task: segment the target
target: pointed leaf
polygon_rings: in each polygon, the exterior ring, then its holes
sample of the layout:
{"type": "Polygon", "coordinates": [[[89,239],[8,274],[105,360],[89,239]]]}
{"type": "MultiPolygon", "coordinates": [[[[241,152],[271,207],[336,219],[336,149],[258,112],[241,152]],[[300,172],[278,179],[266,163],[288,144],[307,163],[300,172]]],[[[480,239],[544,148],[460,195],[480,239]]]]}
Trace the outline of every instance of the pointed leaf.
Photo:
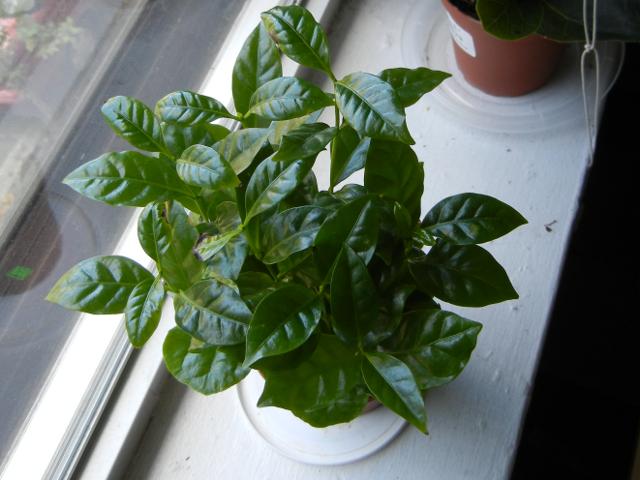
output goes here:
{"type": "Polygon", "coordinates": [[[400,68],[386,69],[379,74],[380,78],[390,84],[394,89],[400,102],[401,106],[405,108],[414,104],[425,94],[431,91],[439,85],[442,81],[451,76],[449,73],[430,69],[423,67],[414,69],[400,68]]]}
{"type": "Polygon", "coordinates": [[[333,328],[336,334],[343,342],[360,347],[372,345],[371,326],[377,316],[378,302],[378,293],[363,261],[346,243],[336,260],[331,279],[331,293],[330,300],[333,317],[333,328]]]}
{"type": "Polygon", "coordinates": [[[120,256],[97,256],[82,261],[61,276],[46,297],[47,300],[69,309],[95,314],[109,314],[122,313],[133,290],[141,281],[153,279],[151,273],[134,261],[128,258],[120,256]]]}
{"type": "Polygon", "coordinates": [[[203,394],[207,395],[220,392],[240,382],[251,370],[242,366],[244,350],[242,345],[230,346],[214,346],[201,343],[176,326],[168,332],[163,345],[163,356],[167,369],[178,381],[203,394]]]}
{"type": "Polygon", "coordinates": [[[161,158],[152,158],[133,151],[107,153],[77,168],[66,177],[63,182],[86,197],[113,205],[144,206],[153,201],[160,201],[173,197],[190,195],[191,191],[179,178],[172,163],[161,158]]]}
{"type": "Polygon", "coordinates": [[[319,268],[323,276],[329,271],[345,243],[355,251],[367,265],[374,253],[378,237],[378,217],[377,212],[370,197],[361,197],[341,207],[327,218],[318,232],[314,242],[316,249],[316,257],[319,268]]]}
{"type": "Polygon", "coordinates": [[[143,346],[152,335],[158,326],[165,297],[165,292],[161,277],[154,279],[146,279],[136,285],[129,298],[125,310],[125,324],[128,336],[130,341],[133,346],[138,348],[143,346]]]}
{"type": "Polygon", "coordinates": [[[249,249],[245,234],[242,233],[230,239],[212,258],[206,261],[207,269],[216,272],[216,274],[227,279],[233,280],[237,279],[243,267],[249,249]]]}
{"type": "Polygon", "coordinates": [[[167,95],[157,102],[155,109],[156,113],[163,121],[188,126],[211,122],[219,118],[236,118],[225,107],[222,103],[215,99],[190,91],[185,90],[171,93],[167,95]]]}
{"type": "Polygon", "coordinates": [[[250,100],[250,108],[248,112],[270,120],[287,120],[303,116],[327,106],[333,105],[333,100],[318,87],[305,80],[294,77],[281,77],[270,81],[258,88],[250,100]]]}
{"type": "Polygon", "coordinates": [[[360,414],[367,402],[368,397],[360,370],[361,357],[353,350],[348,349],[338,338],[332,335],[320,335],[318,345],[311,356],[294,368],[283,370],[264,372],[266,381],[263,393],[258,402],[259,406],[275,406],[288,409],[295,415],[315,427],[323,427],[352,420],[360,414]]]}
{"type": "Polygon", "coordinates": [[[242,299],[252,311],[255,311],[256,307],[264,297],[276,289],[276,285],[271,276],[263,272],[247,271],[248,272],[243,272],[238,276],[237,283],[242,299]]]}
{"type": "Polygon", "coordinates": [[[364,167],[371,139],[366,137],[361,140],[356,131],[347,124],[343,124],[332,142],[331,150],[330,185],[333,187],[350,176],[350,175],[364,167]]]}
{"type": "Polygon", "coordinates": [[[497,37],[508,40],[514,40],[519,39],[536,32],[537,28],[541,25],[544,14],[544,2],[538,1],[530,2],[526,2],[506,0],[493,0],[487,1],[478,2],[477,12],[482,22],[484,29],[497,37]]]}
{"type": "Polygon", "coordinates": [[[245,366],[249,366],[261,359],[289,352],[302,345],[314,332],[320,320],[322,312],[322,300],[312,291],[300,285],[291,284],[280,288],[264,297],[256,309],[247,332],[245,366]]]}
{"type": "Polygon", "coordinates": [[[362,371],[364,379],[369,389],[382,404],[404,418],[421,431],[427,433],[426,423],[427,421],[424,403],[421,393],[410,369],[401,361],[391,355],[380,352],[378,353],[366,353],[366,360],[362,364],[362,371]]]}
{"type": "Polygon", "coordinates": [[[153,152],[162,152],[166,151],[162,136],[160,122],[149,108],[143,103],[136,99],[124,96],[117,96],[110,99],[103,105],[101,109],[103,117],[114,132],[132,145],[140,149],[153,152]]]}
{"type": "Polygon", "coordinates": [[[443,199],[428,212],[421,224],[426,233],[442,238],[454,244],[462,245],[483,243],[501,237],[519,226],[527,223],[526,219],[510,206],[494,198],[484,195],[473,193],[465,193],[443,199]]]}
{"type": "Polygon", "coordinates": [[[329,211],[319,207],[303,206],[289,209],[272,217],[266,222],[261,237],[263,257],[262,261],[267,264],[282,262],[295,253],[311,247],[320,228],[329,211]]]}
{"type": "Polygon", "coordinates": [[[234,171],[227,161],[220,157],[217,151],[212,148],[202,145],[194,145],[183,152],[176,164],[177,173],[182,180],[187,184],[210,189],[219,189],[232,188],[238,185],[239,181],[234,171]]]}
{"type": "Polygon", "coordinates": [[[275,40],[282,52],[290,58],[300,64],[323,71],[332,76],[330,64],[328,45],[325,33],[309,11],[299,6],[288,6],[284,7],[275,7],[262,14],[262,20],[271,37],[275,40]]]}
{"type": "Polygon", "coordinates": [[[167,148],[174,158],[179,158],[182,153],[188,148],[196,144],[210,146],[226,137],[230,132],[228,129],[220,125],[210,124],[201,124],[188,127],[180,125],[162,122],[161,127],[165,143],[167,148]]]}
{"type": "Polygon", "coordinates": [[[449,303],[460,306],[480,307],[512,299],[517,299],[518,295],[501,265],[484,249],[475,245],[465,245],[461,246],[453,245],[447,242],[439,241],[425,256],[409,261],[409,270],[420,288],[431,295],[449,303]]]}
{"type": "Polygon", "coordinates": [[[195,247],[194,251],[199,260],[205,262],[215,255],[221,250],[235,237],[243,231],[239,228],[225,232],[210,236],[208,235],[202,236],[198,241],[195,247]]]}
{"type": "Polygon", "coordinates": [[[196,283],[186,290],[179,293],[174,298],[176,323],[192,336],[206,343],[213,345],[231,345],[243,343],[251,316],[251,312],[237,293],[233,289],[214,280],[208,279],[196,283]]]}
{"type": "Polygon", "coordinates": [[[459,316],[454,313],[433,309],[414,311],[405,315],[402,325],[392,338],[389,348],[395,356],[409,366],[412,371],[421,390],[432,388],[448,383],[457,377],[468,363],[470,356],[476,345],[477,336],[482,328],[481,324],[459,316]]]}
{"type": "Polygon", "coordinates": [[[362,137],[369,137],[397,141],[409,144],[415,144],[407,128],[404,110],[392,86],[374,75],[368,73],[356,72],[345,77],[335,84],[336,92],[336,102],[345,119],[358,133],[362,137]]]}
{"type": "Polygon", "coordinates": [[[305,124],[290,132],[283,137],[280,147],[273,158],[274,161],[290,161],[314,156],[321,152],[337,133],[337,129],[329,126],[323,123],[314,123],[310,124],[305,124]]]}
{"type": "Polygon", "coordinates": [[[310,170],[314,159],[302,159],[290,163],[280,162],[274,162],[271,158],[267,158],[258,165],[249,182],[245,195],[245,208],[247,212],[245,219],[245,224],[252,218],[276,205],[294,191],[310,170]]]}
{"type": "Polygon", "coordinates": [[[271,145],[276,149],[279,147],[285,134],[301,126],[301,125],[313,123],[317,120],[324,109],[320,109],[310,114],[288,120],[272,121],[269,128],[270,133],[268,139],[271,145]]]}
{"type": "Polygon", "coordinates": [[[260,86],[271,80],[282,76],[282,69],[279,51],[261,22],[252,32],[246,40],[238,56],[234,65],[232,79],[232,88],[235,107],[237,111],[244,114],[248,110],[251,97],[260,86]]]}
{"type": "Polygon", "coordinates": [[[231,166],[237,175],[248,168],[266,141],[269,134],[268,129],[252,128],[248,128],[233,132],[217,143],[213,147],[231,166]]]}
{"type": "Polygon", "coordinates": [[[366,162],[364,183],[366,188],[370,193],[374,193],[398,202],[409,211],[412,221],[417,223],[420,215],[421,198],[424,188],[424,176],[423,165],[419,162],[415,153],[411,147],[403,143],[376,140],[372,140],[368,153],[366,162]]]}

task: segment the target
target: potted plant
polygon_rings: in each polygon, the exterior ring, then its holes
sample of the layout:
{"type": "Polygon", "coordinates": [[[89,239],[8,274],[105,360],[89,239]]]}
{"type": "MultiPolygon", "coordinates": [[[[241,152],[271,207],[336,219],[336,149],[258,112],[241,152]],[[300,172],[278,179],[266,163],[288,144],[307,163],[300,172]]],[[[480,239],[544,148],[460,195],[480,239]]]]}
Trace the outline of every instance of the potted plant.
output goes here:
{"type": "Polygon", "coordinates": [[[176,326],[165,336],[163,353],[167,369],[180,381],[204,395],[219,392],[241,381],[254,368],[262,373],[266,382],[259,405],[283,407],[316,428],[347,422],[360,415],[371,396],[426,433],[424,392],[452,381],[465,368],[482,325],[441,308],[436,299],[460,306],[479,307],[518,297],[499,262],[478,244],[500,237],[527,221],[513,208],[489,196],[467,193],[445,198],[422,217],[423,166],[411,147],[414,142],[405,122],[405,110],[449,75],[426,69],[387,69],[378,75],[356,72],[337,79],[331,69],[326,34],[308,11],[299,6],[269,9],[245,43],[233,67],[234,114],[213,98],[187,91],[172,92],[157,103],[154,111],[131,97],[114,97],[101,108],[111,129],[141,151],[109,152],[71,172],[63,182],[85,196],[108,204],[143,207],[138,226],[139,242],[158,267],[154,273],[124,256],[101,256],[84,260],[64,274],[52,288],[47,299],[66,308],[96,314],[124,313],[126,330],[133,345],[140,348],[155,331],[166,296],[173,298],[176,326]],[[330,94],[302,78],[282,77],[281,52],[301,64],[324,72],[335,87],[330,94]],[[311,167],[328,144],[330,148],[330,186],[320,191],[311,167]],[[236,119],[243,127],[233,132],[211,122],[220,118],[236,119]],[[319,112],[326,108],[334,109],[335,125],[317,122],[319,112]],[[364,185],[340,183],[364,168],[364,185]],[[252,127],[267,119],[269,127],[252,127]]]}
{"type": "MultiPolygon", "coordinates": [[[[544,85],[551,77],[560,61],[567,42],[585,41],[585,33],[583,25],[583,0],[536,0],[524,2],[517,0],[442,0],[448,15],[456,62],[467,81],[484,92],[499,96],[516,96],[530,92],[544,85]]],[[[603,2],[598,12],[597,39],[605,40],[638,41],[640,29],[640,9],[631,7],[628,1],[603,2]]],[[[592,5],[588,5],[588,13],[592,12],[592,5]]]]}

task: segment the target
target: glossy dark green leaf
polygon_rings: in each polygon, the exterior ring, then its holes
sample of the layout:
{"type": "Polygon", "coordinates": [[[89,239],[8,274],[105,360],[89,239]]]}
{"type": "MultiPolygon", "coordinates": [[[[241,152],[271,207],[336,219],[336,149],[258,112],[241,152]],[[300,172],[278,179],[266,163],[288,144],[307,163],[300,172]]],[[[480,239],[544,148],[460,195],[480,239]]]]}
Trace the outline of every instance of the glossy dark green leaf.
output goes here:
{"type": "Polygon", "coordinates": [[[155,116],[153,112],[143,103],[136,99],[124,96],[117,96],[110,99],[103,105],[101,109],[103,117],[114,132],[132,145],[140,149],[153,152],[162,152],[166,151],[162,135],[160,122],[155,116]]]}
{"type": "Polygon", "coordinates": [[[47,296],[47,300],[72,310],[95,314],[109,314],[122,313],[125,309],[128,299],[137,284],[145,280],[153,280],[151,273],[136,262],[128,258],[120,256],[97,256],[82,261],[73,267],[60,277],[47,296]]]}
{"type": "Polygon", "coordinates": [[[364,186],[357,184],[346,184],[339,190],[334,193],[334,197],[339,200],[345,203],[349,203],[355,200],[363,197],[367,195],[368,193],[364,186]]]}
{"type": "Polygon", "coordinates": [[[367,346],[373,343],[369,337],[370,327],[377,315],[378,303],[378,293],[363,261],[346,243],[342,249],[336,261],[331,278],[330,300],[333,317],[333,329],[338,337],[346,343],[360,347],[367,346]]]}
{"type": "Polygon", "coordinates": [[[248,128],[233,132],[217,143],[213,147],[232,167],[237,175],[248,168],[266,141],[269,134],[268,129],[254,128],[248,128]]]}
{"type": "Polygon", "coordinates": [[[242,230],[240,228],[213,235],[209,235],[201,236],[194,249],[194,252],[200,261],[207,261],[225,247],[225,245],[231,241],[235,237],[241,234],[242,230]]]}
{"type": "Polygon", "coordinates": [[[474,193],[464,193],[443,199],[430,210],[422,221],[421,225],[427,233],[444,239],[455,244],[462,245],[483,243],[501,237],[519,226],[527,223],[526,219],[510,206],[492,197],[474,193]]]}
{"type": "Polygon", "coordinates": [[[336,102],[346,121],[357,131],[361,138],[368,137],[397,141],[409,144],[415,144],[407,128],[404,110],[392,86],[373,74],[357,72],[346,76],[335,84],[336,102]]]}
{"type": "Polygon", "coordinates": [[[257,215],[273,207],[293,192],[310,170],[314,159],[303,159],[288,163],[282,162],[274,162],[271,157],[264,160],[259,164],[248,183],[245,195],[245,206],[246,212],[245,223],[257,215]]]}
{"type": "Polygon", "coordinates": [[[301,206],[308,206],[313,204],[318,194],[318,182],[313,170],[310,170],[302,180],[300,184],[291,195],[287,197],[286,201],[280,205],[280,211],[287,207],[291,208],[301,206]]]}
{"type": "Polygon", "coordinates": [[[337,130],[335,127],[330,127],[323,123],[313,123],[311,124],[305,124],[290,132],[283,137],[280,147],[273,158],[274,161],[290,161],[314,156],[321,152],[336,134],[337,130]]]}
{"type": "Polygon", "coordinates": [[[315,241],[317,264],[324,276],[330,269],[345,243],[355,251],[367,265],[374,253],[378,237],[378,216],[370,197],[361,197],[341,207],[327,218],[317,234],[315,241]]]}
{"type": "Polygon", "coordinates": [[[311,356],[293,369],[265,372],[265,385],[263,393],[258,402],[259,407],[274,406],[289,409],[293,414],[315,427],[323,427],[352,420],[360,414],[367,402],[368,396],[360,370],[361,357],[353,350],[349,349],[334,335],[320,335],[317,347],[311,356]]]}
{"type": "Polygon", "coordinates": [[[333,100],[318,87],[305,80],[294,77],[281,77],[270,81],[258,88],[251,98],[249,113],[271,120],[286,120],[300,117],[327,106],[333,105],[333,100]]]}
{"type": "Polygon", "coordinates": [[[191,194],[189,187],[182,182],[175,171],[175,165],[168,161],[161,158],[152,158],[133,151],[107,153],[77,168],[66,177],[63,182],[86,197],[113,205],[144,206],[153,201],[160,201],[179,196],[187,196],[191,194]]]}
{"type": "Polygon", "coordinates": [[[178,381],[203,394],[207,395],[220,392],[240,382],[251,370],[242,366],[243,361],[244,349],[242,345],[228,346],[215,346],[205,344],[195,339],[176,326],[168,332],[163,345],[163,356],[167,369],[178,381]]]}
{"type": "Polygon", "coordinates": [[[288,133],[305,124],[308,124],[316,122],[323,110],[321,109],[306,115],[288,120],[275,121],[271,122],[269,129],[270,133],[268,139],[271,144],[276,150],[282,142],[282,138],[288,133]]]}
{"type": "Polygon", "coordinates": [[[414,104],[425,94],[431,91],[439,85],[442,81],[451,76],[451,74],[445,72],[429,69],[425,67],[420,67],[415,69],[399,68],[386,69],[379,74],[380,78],[390,84],[394,89],[400,102],[401,106],[405,108],[414,104]]]}
{"type": "Polygon", "coordinates": [[[207,261],[207,269],[216,272],[216,274],[222,277],[233,280],[237,279],[243,267],[249,248],[245,234],[242,233],[230,239],[212,258],[207,261]]]}
{"type": "Polygon", "coordinates": [[[248,272],[243,272],[238,276],[237,283],[242,299],[252,311],[255,311],[256,307],[265,296],[276,290],[276,285],[273,279],[267,274],[263,272],[247,271],[248,272]]]}
{"type": "Polygon", "coordinates": [[[425,405],[421,392],[409,367],[401,361],[389,354],[380,352],[366,354],[367,361],[362,361],[362,371],[364,379],[369,389],[376,399],[388,408],[404,418],[421,431],[427,433],[425,405]]]}
{"type": "Polygon", "coordinates": [[[235,107],[237,111],[244,114],[248,110],[251,97],[260,86],[271,80],[282,76],[282,69],[279,51],[261,22],[252,32],[246,40],[234,64],[232,79],[232,90],[235,107]]]}
{"type": "Polygon", "coordinates": [[[208,279],[196,283],[186,290],[181,292],[174,297],[176,323],[192,336],[206,343],[213,345],[231,345],[243,343],[251,316],[251,312],[238,294],[233,289],[214,280],[208,279]]]}
{"type": "Polygon", "coordinates": [[[165,292],[161,277],[154,279],[146,279],[136,285],[129,298],[125,310],[125,324],[127,333],[131,344],[135,347],[142,347],[152,335],[158,326],[165,297],[165,292]]]}
{"type": "Polygon", "coordinates": [[[308,10],[299,6],[286,6],[284,7],[275,7],[262,14],[262,21],[270,35],[276,42],[283,53],[293,60],[300,64],[323,71],[332,76],[330,65],[330,61],[327,38],[324,31],[308,10]]]}
{"type": "Polygon", "coordinates": [[[200,145],[211,146],[226,137],[230,132],[228,129],[220,125],[210,124],[202,124],[188,127],[180,125],[163,122],[161,126],[164,139],[167,148],[174,158],[179,158],[182,153],[188,148],[194,145],[200,145]]]}
{"type": "Polygon", "coordinates": [[[395,333],[390,346],[393,355],[407,364],[412,371],[421,391],[448,383],[457,377],[468,363],[470,356],[476,345],[477,337],[482,328],[481,324],[467,319],[450,312],[439,310],[420,310],[406,314],[399,330],[395,333]]]}
{"type": "Polygon", "coordinates": [[[331,145],[330,187],[333,187],[350,176],[350,175],[364,167],[371,139],[366,137],[361,140],[357,133],[351,126],[344,124],[340,128],[331,145]]]}
{"type": "Polygon", "coordinates": [[[372,140],[368,153],[366,162],[364,183],[367,190],[400,203],[409,211],[412,221],[418,223],[420,212],[420,203],[424,187],[424,176],[423,165],[419,162],[415,153],[411,147],[403,143],[377,140],[372,140]]]}
{"type": "Polygon", "coordinates": [[[518,298],[518,294],[514,289],[505,271],[495,259],[484,249],[475,245],[454,245],[447,242],[440,241],[424,256],[409,261],[409,269],[419,287],[429,294],[454,305],[473,307],[480,307],[512,299],[518,298]]]}
{"type": "Polygon", "coordinates": [[[204,188],[213,189],[218,189],[233,188],[239,184],[239,180],[229,163],[220,156],[217,151],[212,148],[202,145],[194,145],[183,152],[181,156],[176,163],[177,172],[180,178],[187,184],[204,188]]]}
{"type": "Polygon", "coordinates": [[[540,1],[489,0],[483,0],[478,3],[476,10],[485,30],[498,37],[507,40],[515,40],[526,36],[535,33],[537,29],[542,23],[544,12],[544,4],[540,1]]]}
{"type": "Polygon", "coordinates": [[[249,325],[246,342],[245,366],[249,366],[261,359],[289,352],[302,345],[314,332],[320,320],[322,313],[322,299],[312,291],[300,285],[293,284],[282,287],[264,297],[257,307],[249,325]]]}
{"type": "Polygon", "coordinates": [[[191,225],[184,209],[177,201],[169,203],[155,203],[148,206],[141,213],[138,224],[138,236],[140,243],[147,254],[157,262],[160,273],[171,287],[178,289],[188,288],[193,282],[198,279],[202,271],[202,265],[192,252],[198,238],[198,233],[195,227],[191,225]]]}
{"type": "Polygon", "coordinates": [[[219,118],[236,118],[225,107],[222,103],[215,99],[204,95],[185,90],[171,93],[167,95],[157,102],[155,109],[156,113],[163,121],[188,126],[211,122],[219,118]]]}
{"type": "Polygon", "coordinates": [[[312,246],[315,238],[321,226],[329,211],[320,207],[308,206],[302,206],[289,209],[271,217],[264,226],[261,239],[263,256],[262,261],[267,264],[280,263],[293,254],[304,250],[312,246]]]}

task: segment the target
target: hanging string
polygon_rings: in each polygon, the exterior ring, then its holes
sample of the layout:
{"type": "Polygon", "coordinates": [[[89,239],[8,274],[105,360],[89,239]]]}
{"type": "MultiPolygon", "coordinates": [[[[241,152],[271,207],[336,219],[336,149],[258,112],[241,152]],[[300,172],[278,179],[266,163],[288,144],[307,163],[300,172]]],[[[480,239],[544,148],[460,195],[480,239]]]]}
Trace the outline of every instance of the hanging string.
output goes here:
{"type": "Polygon", "coordinates": [[[597,0],[593,0],[592,11],[591,31],[589,30],[588,9],[588,0],[583,0],[583,24],[585,36],[585,43],[580,62],[582,92],[586,126],[589,144],[589,159],[588,166],[590,167],[593,163],[598,125],[600,97],[600,67],[598,53],[595,45],[597,40],[597,0]],[[587,62],[590,55],[593,55],[595,67],[595,91],[592,111],[590,111],[588,94],[587,90],[586,71],[587,62]]]}

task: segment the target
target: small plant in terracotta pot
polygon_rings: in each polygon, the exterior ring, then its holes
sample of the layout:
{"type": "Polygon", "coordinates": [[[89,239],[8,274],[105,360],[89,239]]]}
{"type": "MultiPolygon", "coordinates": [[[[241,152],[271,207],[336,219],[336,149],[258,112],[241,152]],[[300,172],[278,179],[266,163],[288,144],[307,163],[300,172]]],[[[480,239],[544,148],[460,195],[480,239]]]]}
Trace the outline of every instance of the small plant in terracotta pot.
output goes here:
{"type": "Polygon", "coordinates": [[[141,245],[156,264],[155,274],[127,257],[101,256],[84,260],[60,278],[47,299],[70,309],[97,314],[124,313],[126,329],[134,346],[141,347],[156,330],[165,298],[173,298],[176,325],[165,338],[163,352],[167,368],[180,381],[205,395],[219,392],[239,382],[254,368],[262,373],[266,382],[258,405],[283,407],[313,426],[322,427],[349,421],[361,414],[372,397],[426,433],[424,392],[450,382],[461,373],[472,353],[482,325],[441,308],[436,299],[467,307],[480,307],[518,297],[504,270],[480,244],[498,238],[527,221],[513,208],[487,195],[465,193],[442,200],[423,216],[421,210],[424,174],[405,120],[405,110],[449,75],[426,69],[387,69],[378,75],[356,72],[337,79],[331,68],[326,35],[308,11],[295,5],[268,10],[242,48],[233,70],[234,113],[214,99],[189,91],[172,92],[157,103],[154,111],[129,96],[112,98],[101,108],[109,126],[140,151],[109,152],[71,172],[64,182],[87,197],[113,205],[142,207],[138,233],[141,245]],[[326,74],[334,87],[330,94],[302,78],[282,77],[281,54],[326,74]],[[330,146],[329,188],[320,191],[312,169],[320,152],[330,146]],[[220,118],[236,119],[243,127],[233,132],[211,122],[220,118]],[[317,121],[320,110],[331,108],[336,122],[331,126],[317,121]],[[351,174],[364,168],[364,185],[344,184],[351,174]]]}

